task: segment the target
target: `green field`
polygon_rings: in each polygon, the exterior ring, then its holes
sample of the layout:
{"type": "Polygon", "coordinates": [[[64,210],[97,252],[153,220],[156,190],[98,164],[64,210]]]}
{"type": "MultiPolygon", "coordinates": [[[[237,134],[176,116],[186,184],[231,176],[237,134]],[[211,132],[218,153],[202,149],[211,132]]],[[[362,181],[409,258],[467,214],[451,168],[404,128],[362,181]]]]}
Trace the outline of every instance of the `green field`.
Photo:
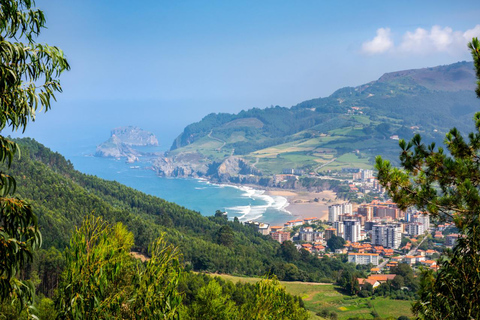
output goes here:
{"type": "MultiPolygon", "coordinates": [[[[388,139],[380,139],[371,137],[363,130],[366,125],[376,125],[378,121],[372,121],[368,116],[356,115],[350,117],[351,125],[329,130],[327,134],[314,130],[305,130],[292,135],[289,139],[295,140],[254,151],[246,155],[241,156],[252,164],[265,175],[269,175],[282,173],[283,169],[300,168],[309,171],[319,170],[323,172],[330,170],[340,170],[345,167],[355,167],[372,170],[374,157],[379,154],[390,157],[390,153],[386,153],[386,150],[396,149],[398,142],[388,139]],[[361,156],[351,153],[355,150],[360,150],[361,156]],[[336,158],[332,163],[327,163],[336,158]]],[[[172,155],[179,152],[199,152],[209,159],[215,161],[219,161],[233,154],[234,150],[231,143],[248,141],[251,137],[247,138],[244,132],[235,131],[231,133],[212,132],[191,144],[173,151],[172,155]]],[[[259,135],[256,142],[261,141],[266,137],[259,135]]],[[[398,126],[393,123],[393,127],[398,126]]]]}
{"type": "Polygon", "coordinates": [[[373,164],[369,158],[365,157],[361,157],[354,153],[345,153],[339,157],[333,162],[323,167],[322,167],[320,171],[335,170],[340,170],[344,167],[353,167],[365,169],[373,169],[373,164]]]}
{"type": "MultiPolygon", "coordinates": [[[[341,293],[335,285],[329,284],[317,284],[297,282],[290,282],[280,281],[284,285],[288,293],[300,296],[304,301],[306,307],[312,315],[311,319],[323,319],[315,314],[324,310],[337,313],[339,319],[347,319],[353,317],[358,317],[366,319],[373,319],[373,312],[376,311],[381,318],[392,317],[397,318],[403,315],[413,317],[411,310],[411,301],[397,300],[393,300],[381,297],[377,297],[373,299],[367,298],[352,297],[341,293]]],[[[259,280],[259,278],[239,277],[228,275],[218,275],[223,278],[234,282],[243,281],[241,282],[253,283],[259,280]]]]}

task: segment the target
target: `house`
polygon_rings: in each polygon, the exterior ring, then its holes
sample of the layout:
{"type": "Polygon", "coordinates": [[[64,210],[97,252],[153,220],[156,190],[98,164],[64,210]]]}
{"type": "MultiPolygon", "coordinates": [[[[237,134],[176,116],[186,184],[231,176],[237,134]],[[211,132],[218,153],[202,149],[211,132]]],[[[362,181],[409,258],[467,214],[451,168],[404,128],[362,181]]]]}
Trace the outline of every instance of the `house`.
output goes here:
{"type": "Polygon", "coordinates": [[[396,276],[396,274],[379,274],[377,275],[370,275],[368,278],[368,279],[373,280],[375,280],[381,283],[386,283],[389,279],[390,281],[393,280],[396,276]]]}
{"type": "Polygon", "coordinates": [[[389,269],[393,267],[397,267],[398,266],[398,262],[396,261],[392,261],[386,264],[386,268],[389,269]]]}
{"type": "Polygon", "coordinates": [[[325,252],[325,248],[326,250],[325,246],[321,245],[316,245],[313,247],[313,251],[317,253],[321,253],[325,252]]]}
{"type": "Polygon", "coordinates": [[[299,226],[303,224],[303,219],[295,219],[297,220],[293,220],[287,221],[284,225],[284,227],[289,228],[296,227],[294,226],[299,226]]]}
{"type": "Polygon", "coordinates": [[[256,225],[257,231],[259,232],[263,235],[269,235],[271,230],[270,225],[265,223],[258,223],[260,224],[256,225]]]}
{"type": "Polygon", "coordinates": [[[377,274],[380,273],[380,269],[378,268],[371,268],[370,271],[372,274],[377,273],[377,274]]]}
{"type": "Polygon", "coordinates": [[[416,258],[414,256],[410,256],[408,255],[404,257],[404,262],[410,265],[412,265],[416,263],[416,258]]]}
{"type": "Polygon", "coordinates": [[[430,260],[424,260],[426,261],[422,261],[421,264],[429,267],[432,267],[437,265],[436,261],[430,260]]]}
{"type": "Polygon", "coordinates": [[[425,255],[428,257],[430,257],[435,254],[438,254],[438,251],[431,249],[425,251],[425,255]]]}
{"type": "Polygon", "coordinates": [[[279,226],[274,226],[270,227],[271,232],[283,231],[283,227],[279,226]]]}
{"type": "Polygon", "coordinates": [[[416,257],[415,255],[415,259],[417,263],[419,262],[426,261],[426,258],[425,257],[421,255],[417,255],[416,257]]]}
{"type": "Polygon", "coordinates": [[[280,243],[284,243],[282,242],[287,241],[291,239],[290,232],[281,231],[278,231],[271,233],[271,236],[274,240],[279,242],[280,243]]]}
{"type": "Polygon", "coordinates": [[[380,286],[380,282],[376,281],[378,280],[370,279],[359,278],[357,279],[360,289],[364,289],[365,285],[368,283],[372,285],[373,289],[374,289],[379,286],[380,286]]]}
{"type": "Polygon", "coordinates": [[[308,224],[314,223],[319,221],[320,220],[316,217],[312,217],[310,218],[306,218],[304,219],[304,223],[310,223],[308,224]]]}
{"type": "Polygon", "coordinates": [[[313,248],[312,244],[308,244],[309,243],[305,244],[302,244],[301,247],[306,250],[310,252],[312,252],[312,248],[313,248]]]}
{"type": "Polygon", "coordinates": [[[445,243],[446,246],[451,246],[451,247],[455,246],[457,239],[461,236],[458,234],[450,234],[446,236],[445,243]]]}

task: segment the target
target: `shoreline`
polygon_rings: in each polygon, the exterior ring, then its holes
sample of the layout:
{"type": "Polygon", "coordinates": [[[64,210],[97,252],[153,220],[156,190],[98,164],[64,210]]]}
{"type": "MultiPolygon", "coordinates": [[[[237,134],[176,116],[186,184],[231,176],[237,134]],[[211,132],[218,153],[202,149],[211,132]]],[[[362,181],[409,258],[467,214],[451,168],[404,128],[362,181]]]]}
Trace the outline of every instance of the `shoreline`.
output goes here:
{"type": "MultiPolygon", "coordinates": [[[[211,184],[215,184],[221,186],[226,186],[236,188],[245,191],[245,189],[250,189],[256,191],[261,191],[263,196],[267,196],[272,198],[279,197],[286,199],[286,204],[280,208],[274,208],[276,209],[290,214],[291,218],[288,220],[280,222],[280,221],[274,223],[271,225],[279,224],[283,225],[286,221],[297,219],[303,219],[315,217],[321,220],[328,220],[328,206],[336,202],[336,196],[335,192],[331,190],[327,190],[320,192],[316,192],[304,190],[284,189],[278,188],[264,187],[256,185],[247,184],[219,183],[213,182],[207,179],[203,178],[201,180],[206,181],[211,184]]],[[[255,220],[262,223],[261,218],[255,220]]]]}
{"type": "Polygon", "coordinates": [[[272,189],[264,191],[266,194],[272,196],[281,196],[286,198],[289,204],[285,209],[291,213],[292,215],[303,219],[315,217],[321,220],[328,220],[328,206],[335,202],[336,196],[332,190],[328,190],[320,192],[314,192],[303,190],[279,189],[272,189]]]}

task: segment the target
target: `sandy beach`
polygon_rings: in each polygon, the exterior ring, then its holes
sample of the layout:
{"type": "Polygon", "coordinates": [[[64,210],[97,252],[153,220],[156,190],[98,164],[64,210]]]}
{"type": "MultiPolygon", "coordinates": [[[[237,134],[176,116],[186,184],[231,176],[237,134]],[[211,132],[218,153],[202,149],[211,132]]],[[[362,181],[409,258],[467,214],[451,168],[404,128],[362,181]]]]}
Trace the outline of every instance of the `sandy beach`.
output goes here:
{"type": "Polygon", "coordinates": [[[328,206],[335,203],[336,194],[330,190],[319,192],[314,192],[290,190],[267,190],[264,194],[272,196],[281,196],[288,199],[289,204],[285,209],[295,216],[302,218],[307,218],[316,217],[322,220],[328,220],[328,206]]]}

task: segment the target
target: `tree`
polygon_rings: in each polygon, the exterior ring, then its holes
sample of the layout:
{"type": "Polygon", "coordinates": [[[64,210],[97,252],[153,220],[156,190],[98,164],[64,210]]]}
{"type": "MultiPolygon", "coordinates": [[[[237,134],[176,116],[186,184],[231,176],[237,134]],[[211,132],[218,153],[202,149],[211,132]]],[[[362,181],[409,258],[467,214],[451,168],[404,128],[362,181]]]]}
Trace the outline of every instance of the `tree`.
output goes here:
{"type": "MultiPolygon", "coordinates": [[[[40,33],[41,29],[45,27],[45,17],[42,11],[34,8],[35,0],[0,0],[0,132],[9,127],[13,130],[20,130],[24,131],[29,121],[34,121],[36,109],[50,110],[50,100],[55,98],[55,92],[62,92],[58,78],[64,70],[68,70],[69,66],[61,50],[56,47],[36,43],[35,39],[40,33]]],[[[32,300],[33,292],[33,287],[29,281],[21,281],[17,278],[18,272],[24,265],[32,259],[32,251],[41,245],[41,235],[37,227],[37,220],[29,203],[14,196],[16,184],[13,177],[0,171],[0,302],[8,298],[21,300],[21,307],[32,300]]],[[[0,162],[10,166],[14,157],[19,151],[17,144],[4,136],[0,134],[0,162]]]]}
{"type": "MultiPolygon", "coordinates": [[[[476,113],[474,119],[476,130],[468,135],[468,142],[455,127],[447,133],[445,141],[447,152],[441,146],[437,149],[434,143],[427,146],[422,143],[420,135],[415,135],[409,143],[401,139],[399,143],[402,150],[400,156],[402,169],[392,167],[389,162],[377,157],[376,162],[379,180],[387,189],[395,202],[403,209],[412,206],[429,213],[432,217],[442,220],[453,221],[461,236],[454,248],[438,261],[439,271],[423,270],[420,284],[419,299],[413,306],[414,313],[422,319],[480,319],[480,305],[477,300],[480,295],[480,279],[477,274],[480,263],[480,186],[480,113],[476,113]]],[[[478,81],[476,92],[480,99],[480,43],[475,37],[469,45],[474,61],[478,81]]]]}
{"type": "Polygon", "coordinates": [[[344,247],[345,244],[345,240],[341,237],[333,235],[327,242],[327,245],[333,253],[336,249],[340,249],[344,247]]]}
{"type": "Polygon", "coordinates": [[[217,243],[224,246],[231,246],[234,242],[234,233],[231,227],[229,226],[221,226],[217,233],[217,243]]]}
{"type": "Polygon", "coordinates": [[[280,284],[276,278],[271,279],[263,279],[255,284],[255,296],[251,299],[243,306],[240,319],[254,319],[258,320],[277,319],[285,319],[300,320],[309,318],[309,314],[303,307],[300,302],[293,297],[286,293],[285,288],[280,284]]]}
{"type": "Polygon", "coordinates": [[[208,284],[200,289],[196,301],[192,304],[190,318],[193,319],[210,319],[214,320],[233,319],[235,311],[234,304],[230,297],[222,293],[222,289],[216,280],[211,280],[208,284]]]}
{"type": "Polygon", "coordinates": [[[177,287],[181,272],[178,254],[172,246],[168,246],[161,237],[150,246],[151,258],[143,264],[129,255],[134,242],[133,235],[120,223],[111,226],[100,218],[88,216],[82,226],[75,232],[65,253],[66,265],[59,288],[56,303],[60,318],[73,319],[172,319],[178,316],[181,298],[177,291],[177,287]]]}
{"type": "Polygon", "coordinates": [[[480,43],[478,39],[479,38],[474,38],[471,40],[473,41],[468,44],[468,46],[471,52],[476,70],[477,84],[476,93],[478,98],[479,97],[480,99],[480,43]]]}
{"type": "Polygon", "coordinates": [[[281,245],[278,252],[279,256],[280,256],[284,259],[289,262],[295,261],[299,259],[300,255],[297,249],[293,243],[292,241],[284,241],[281,245]]]}

